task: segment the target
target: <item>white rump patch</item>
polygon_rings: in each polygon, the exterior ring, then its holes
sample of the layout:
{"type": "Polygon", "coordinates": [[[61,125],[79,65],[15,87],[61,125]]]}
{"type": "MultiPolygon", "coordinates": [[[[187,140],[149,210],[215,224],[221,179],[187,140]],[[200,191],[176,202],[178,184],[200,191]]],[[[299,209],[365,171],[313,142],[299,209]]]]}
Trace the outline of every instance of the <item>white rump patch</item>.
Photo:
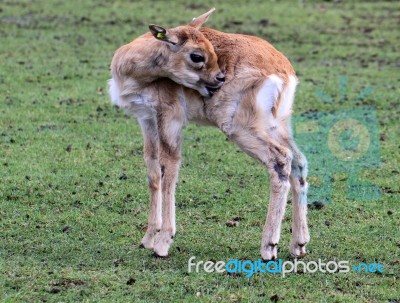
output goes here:
{"type": "Polygon", "coordinates": [[[256,100],[257,106],[264,112],[271,113],[272,108],[275,104],[282,90],[284,82],[282,79],[275,75],[271,75],[263,84],[257,95],[256,100]]]}
{"type": "Polygon", "coordinates": [[[295,76],[289,76],[288,84],[285,87],[282,93],[281,100],[278,109],[277,114],[277,118],[285,118],[291,115],[292,106],[293,104],[296,87],[298,83],[298,81],[295,76]]]}
{"type": "Polygon", "coordinates": [[[268,114],[269,119],[274,119],[271,111],[280,98],[279,105],[277,111],[276,119],[282,119],[290,116],[294,98],[295,90],[298,82],[295,76],[289,76],[288,82],[285,86],[284,80],[276,75],[271,75],[266,79],[258,93],[256,98],[257,102],[257,106],[264,112],[268,114]]]}
{"type": "Polygon", "coordinates": [[[281,78],[276,75],[272,75],[266,79],[258,93],[256,97],[256,103],[258,108],[264,113],[265,117],[266,129],[270,129],[277,126],[277,119],[275,119],[272,113],[272,109],[276,103],[281,93],[283,88],[284,82],[281,78]]]}

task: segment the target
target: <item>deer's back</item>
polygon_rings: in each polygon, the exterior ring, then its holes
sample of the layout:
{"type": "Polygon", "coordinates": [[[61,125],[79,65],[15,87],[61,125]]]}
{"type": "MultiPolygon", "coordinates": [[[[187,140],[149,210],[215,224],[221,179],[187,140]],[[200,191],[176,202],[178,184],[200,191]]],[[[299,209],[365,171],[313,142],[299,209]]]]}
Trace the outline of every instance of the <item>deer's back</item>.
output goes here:
{"type": "Polygon", "coordinates": [[[266,41],[257,37],[239,34],[231,34],[221,32],[204,27],[201,31],[213,45],[218,57],[218,62],[222,70],[225,70],[227,78],[240,77],[242,73],[246,74],[250,73],[255,76],[267,77],[273,74],[280,77],[286,82],[290,75],[295,75],[294,69],[287,58],[270,44],[266,41]]]}

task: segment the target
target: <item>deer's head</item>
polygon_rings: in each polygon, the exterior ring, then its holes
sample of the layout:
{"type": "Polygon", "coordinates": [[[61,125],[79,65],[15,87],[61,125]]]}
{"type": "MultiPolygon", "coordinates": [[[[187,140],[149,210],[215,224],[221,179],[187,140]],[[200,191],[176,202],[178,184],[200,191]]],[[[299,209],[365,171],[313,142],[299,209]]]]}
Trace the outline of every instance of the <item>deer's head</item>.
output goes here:
{"type": "Polygon", "coordinates": [[[215,91],[220,88],[225,80],[225,76],[221,71],[217,62],[217,56],[212,45],[199,30],[202,24],[206,22],[208,18],[214,10],[214,9],[194,19],[187,25],[170,29],[166,29],[157,25],[148,25],[153,37],[165,44],[160,53],[161,58],[156,58],[160,62],[159,66],[170,79],[184,86],[197,90],[202,96],[211,97],[215,91]]]}

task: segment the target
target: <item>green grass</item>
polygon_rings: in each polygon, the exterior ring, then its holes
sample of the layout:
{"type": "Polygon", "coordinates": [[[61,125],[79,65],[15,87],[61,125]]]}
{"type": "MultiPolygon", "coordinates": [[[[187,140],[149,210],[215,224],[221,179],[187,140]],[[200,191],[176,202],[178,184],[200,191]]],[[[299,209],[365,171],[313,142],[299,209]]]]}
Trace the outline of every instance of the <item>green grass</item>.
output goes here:
{"type": "MultiPolygon", "coordinates": [[[[185,301],[264,302],[276,299],[285,302],[400,302],[399,155],[400,77],[399,36],[400,4],[395,2],[359,2],[316,3],[249,1],[238,2],[140,1],[21,1],[5,0],[0,3],[0,280],[0,302],[90,302],[185,301]],[[361,179],[381,187],[382,195],[378,201],[354,201],[346,199],[346,173],[332,173],[333,193],[332,202],[321,209],[309,209],[309,221],[312,240],[306,260],[349,260],[351,264],[379,262],[384,266],[384,274],[339,273],[291,274],[284,278],[279,275],[257,274],[248,280],[242,275],[210,273],[187,273],[187,262],[192,255],[201,260],[258,259],[260,238],[268,202],[268,177],[263,167],[242,153],[217,130],[190,125],[186,128],[182,166],[177,192],[177,236],[168,259],[156,259],[149,251],[138,248],[147,219],[148,195],[140,129],[133,119],[111,106],[107,94],[108,67],[114,50],[146,31],[148,22],[172,27],[182,24],[214,6],[218,7],[207,25],[220,30],[252,34],[265,38],[286,54],[293,63],[301,81],[296,98],[295,113],[336,110],[338,105],[324,102],[315,95],[318,88],[338,101],[340,95],[338,77],[348,76],[348,99],[355,98],[363,87],[372,86],[375,91],[355,104],[355,108],[375,107],[378,116],[381,166],[361,171],[361,179]],[[242,218],[238,227],[226,227],[225,222],[235,217],[242,218]]],[[[284,222],[279,258],[290,260],[288,249],[291,210],[289,206],[284,222]]],[[[313,165],[312,155],[307,155],[313,165]]]]}

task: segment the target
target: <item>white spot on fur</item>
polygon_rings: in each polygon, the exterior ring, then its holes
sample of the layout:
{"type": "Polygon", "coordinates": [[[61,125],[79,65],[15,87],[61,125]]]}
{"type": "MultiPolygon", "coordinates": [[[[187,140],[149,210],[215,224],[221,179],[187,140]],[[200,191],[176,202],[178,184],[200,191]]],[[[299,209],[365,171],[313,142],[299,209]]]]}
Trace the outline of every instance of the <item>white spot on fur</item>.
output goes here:
{"type": "Polygon", "coordinates": [[[111,100],[112,103],[120,107],[123,107],[123,103],[121,99],[120,98],[120,91],[117,84],[114,79],[109,79],[108,81],[109,89],[109,93],[111,100]]]}

